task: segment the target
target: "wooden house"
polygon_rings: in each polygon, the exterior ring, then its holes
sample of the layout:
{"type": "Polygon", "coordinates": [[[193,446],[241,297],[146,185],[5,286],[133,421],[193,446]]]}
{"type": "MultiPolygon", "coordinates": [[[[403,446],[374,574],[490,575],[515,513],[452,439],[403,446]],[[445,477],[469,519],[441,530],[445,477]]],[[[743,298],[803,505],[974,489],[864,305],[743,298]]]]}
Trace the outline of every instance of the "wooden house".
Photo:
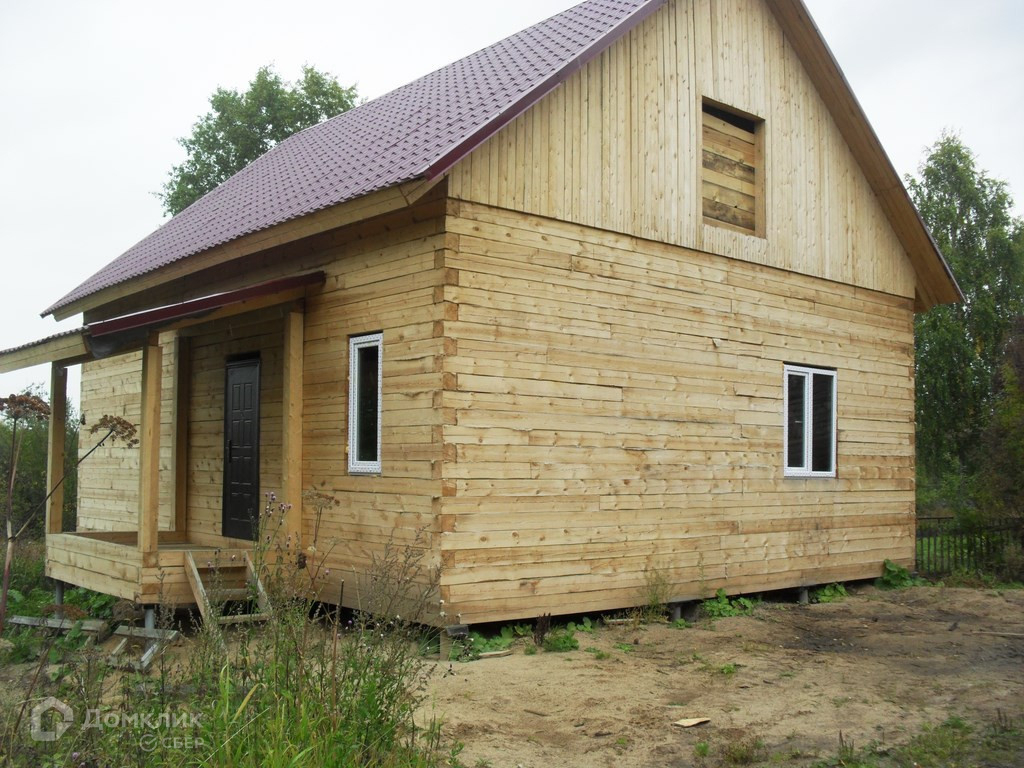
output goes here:
{"type": "MultiPolygon", "coordinates": [[[[614,609],[642,603],[651,580],[669,583],[672,601],[877,576],[886,558],[910,566],[914,559],[914,313],[960,299],[959,289],[801,0],[588,0],[494,45],[287,140],[151,234],[45,311],[60,319],[84,312],[83,328],[0,354],[0,371],[51,361],[54,405],[64,402],[66,366],[83,365],[81,405],[88,421],[108,412],[141,424],[140,448],[104,447],[80,469],[77,531],[61,531],[59,493],[47,519],[47,574],[142,603],[194,602],[184,563],[251,547],[252,522],[267,491],[294,505],[286,514],[290,545],[330,571],[323,594],[356,604],[360,574],[389,540],[422,548],[427,562],[438,567],[448,621],[478,622],[614,609]],[[300,498],[311,487],[337,497],[320,519],[300,498]]],[[[63,423],[55,410],[50,465],[60,466],[63,423]]]]}

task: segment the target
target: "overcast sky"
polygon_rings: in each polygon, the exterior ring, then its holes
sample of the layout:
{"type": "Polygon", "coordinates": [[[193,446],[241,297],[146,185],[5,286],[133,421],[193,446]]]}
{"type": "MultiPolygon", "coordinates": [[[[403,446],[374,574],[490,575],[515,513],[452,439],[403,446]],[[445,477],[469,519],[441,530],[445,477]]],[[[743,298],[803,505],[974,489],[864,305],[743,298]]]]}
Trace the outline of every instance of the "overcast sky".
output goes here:
{"type": "MultiPolygon", "coordinates": [[[[0,1],[0,204],[0,287],[0,350],[79,325],[80,317],[59,324],[39,312],[163,223],[162,208],[153,194],[184,155],[176,142],[208,108],[208,98],[217,86],[244,89],[259,66],[270,63],[287,81],[297,78],[304,63],[338,76],[343,84],[357,84],[361,97],[372,98],[573,5],[573,0],[394,0],[390,2],[186,0],[169,3],[70,0],[61,3],[0,1]]],[[[1016,198],[1024,198],[1024,41],[1024,14],[1016,0],[805,0],[900,175],[915,172],[926,148],[946,129],[958,132],[992,176],[1006,180],[1016,198]]],[[[48,378],[46,367],[0,375],[0,393],[7,394],[48,378]]]]}

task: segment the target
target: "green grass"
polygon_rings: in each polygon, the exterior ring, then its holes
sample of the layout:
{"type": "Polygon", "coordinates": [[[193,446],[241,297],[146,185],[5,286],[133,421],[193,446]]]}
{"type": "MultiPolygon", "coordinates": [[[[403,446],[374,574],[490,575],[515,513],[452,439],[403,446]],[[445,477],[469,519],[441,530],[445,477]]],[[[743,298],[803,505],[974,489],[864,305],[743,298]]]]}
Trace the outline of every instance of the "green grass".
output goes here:
{"type": "Polygon", "coordinates": [[[815,603],[826,603],[841,602],[849,595],[843,584],[836,583],[823,586],[813,590],[811,597],[811,601],[815,603]]]}
{"type": "Polygon", "coordinates": [[[1013,719],[1000,715],[995,721],[983,726],[976,726],[958,717],[952,717],[937,725],[927,726],[904,745],[892,747],[876,744],[868,744],[859,748],[841,736],[838,750],[834,756],[814,764],[814,768],[973,768],[977,766],[1015,766],[1024,764],[1024,725],[1020,718],[1013,719]]]}
{"type": "Polygon", "coordinates": [[[544,650],[548,652],[567,652],[579,649],[579,643],[575,636],[574,631],[567,627],[554,629],[545,636],[543,643],[544,650]]]}
{"type": "MultiPolygon", "coordinates": [[[[420,566],[421,546],[387,547],[368,575],[373,586],[365,599],[366,611],[346,620],[311,621],[312,598],[297,599],[310,585],[311,574],[293,569],[263,572],[273,609],[270,621],[230,628],[232,643],[224,643],[219,629],[201,626],[187,659],[173,667],[165,656],[157,662],[156,677],[113,676],[99,651],[80,647],[74,630],[58,640],[39,634],[17,638],[26,655],[37,659],[25,697],[38,701],[51,694],[71,705],[77,720],[59,740],[49,742],[30,739],[28,713],[16,703],[0,707],[0,764],[15,766],[131,766],[159,768],[200,765],[240,768],[342,766],[374,768],[433,768],[456,765],[460,745],[444,742],[438,720],[422,717],[426,677],[434,667],[419,655],[423,620],[434,607],[435,581],[420,566]],[[89,709],[118,723],[112,727],[82,728],[89,709]],[[46,675],[47,664],[60,664],[59,675],[46,675]],[[178,724],[152,726],[164,719],[178,724]]],[[[164,613],[159,624],[169,626],[169,612],[164,613]]]]}

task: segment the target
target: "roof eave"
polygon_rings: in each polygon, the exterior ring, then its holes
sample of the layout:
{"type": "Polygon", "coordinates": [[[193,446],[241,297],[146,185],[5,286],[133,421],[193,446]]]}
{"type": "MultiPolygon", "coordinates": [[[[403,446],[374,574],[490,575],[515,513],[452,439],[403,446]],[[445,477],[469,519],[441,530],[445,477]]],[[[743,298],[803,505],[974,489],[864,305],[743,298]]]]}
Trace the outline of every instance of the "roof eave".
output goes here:
{"type": "Polygon", "coordinates": [[[218,264],[292,242],[360,221],[399,210],[414,204],[430,191],[441,179],[427,182],[415,177],[406,182],[390,186],[275,225],[203,251],[195,253],[151,271],[112,285],[64,304],[59,301],[40,314],[44,317],[52,314],[56,320],[62,320],[80,313],[96,309],[129,294],[151,289],[218,264]]]}
{"type": "Polygon", "coordinates": [[[917,311],[924,311],[935,305],[963,301],[963,295],[949,266],[927,228],[830,49],[813,20],[803,0],[766,0],[774,15],[836,122],[839,129],[857,160],[914,267],[918,280],[917,311]]]}

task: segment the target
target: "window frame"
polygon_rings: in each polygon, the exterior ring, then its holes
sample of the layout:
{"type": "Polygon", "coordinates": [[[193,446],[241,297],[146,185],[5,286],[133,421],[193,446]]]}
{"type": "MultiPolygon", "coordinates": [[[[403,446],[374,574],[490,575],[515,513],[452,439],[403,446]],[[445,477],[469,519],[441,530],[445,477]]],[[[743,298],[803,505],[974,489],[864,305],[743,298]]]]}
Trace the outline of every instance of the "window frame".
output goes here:
{"type": "Polygon", "coordinates": [[[378,474],[382,473],[381,448],[382,381],[383,336],[381,332],[353,336],[349,337],[349,385],[348,408],[348,470],[350,474],[378,474]],[[376,396],[376,457],[372,460],[360,459],[358,454],[360,429],[359,418],[361,400],[367,394],[360,390],[360,358],[359,351],[369,347],[377,347],[376,396]]]}
{"type": "Polygon", "coordinates": [[[837,445],[838,439],[837,419],[838,375],[836,369],[785,363],[783,375],[783,460],[784,477],[837,477],[837,445]],[[814,376],[828,376],[831,381],[830,433],[831,438],[830,465],[829,470],[813,470],[814,431],[814,376]],[[803,438],[803,461],[799,467],[790,467],[790,378],[793,374],[804,377],[803,438]]]}

